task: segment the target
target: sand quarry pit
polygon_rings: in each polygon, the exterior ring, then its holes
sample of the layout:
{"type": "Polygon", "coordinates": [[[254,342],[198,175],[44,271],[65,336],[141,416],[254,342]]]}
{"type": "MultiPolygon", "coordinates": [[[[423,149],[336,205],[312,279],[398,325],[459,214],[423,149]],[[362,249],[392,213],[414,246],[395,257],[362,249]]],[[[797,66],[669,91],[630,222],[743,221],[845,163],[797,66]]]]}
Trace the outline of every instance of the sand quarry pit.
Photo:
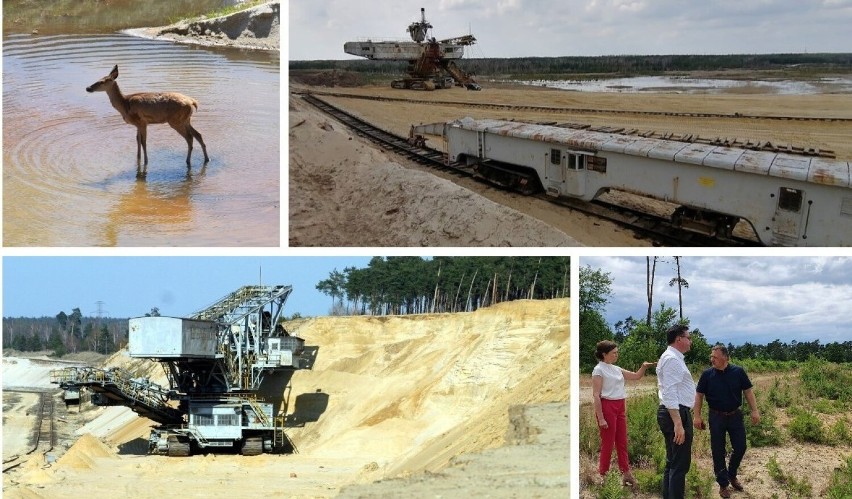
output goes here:
{"type": "MultiPolygon", "coordinates": [[[[290,246],[605,246],[609,247],[650,246],[653,242],[611,222],[556,207],[550,202],[496,189],[474,181],[424,167],[383,151],[301,100],[297,93],[314,92],[330,103],[397,135],[407,136],[411,124],[444,122],[466,117],[578,123],[669,133],[734,138],[832,150],[839,159],[852,159],[852,94],[781,95],[765,93],[686,94],[654,92],[620,93],[573,92],[529,86],[486,84],[481,93],[455,88],[432,92],[391,89],[383,86],[331,87],[299,83],[300,75],[291,73],[289,129],[290,246]],[[800,116],[833,120],[749,119],[748,115],[769,117],[800,116]],[[704,113],[726,115],[721,117],[679,116],[663,113],[704,113]],[[567,109],[563,113],[530,110],[536,106],[567,109]],[[471,107],[467,104],[496,104],[494,109],[471,107]],[[621,111],[660,112],[664,114],[630,114],[621,111]],[[520,106],[509,111],[498,106],[520,106]],[[362,97],[378,97],[386,100],[367,100],[362,97]]],[[[636,202],[613,192],[607,200],[631,204],[636,202]]],[[[439,139],[429,139],[428,146],[447,151],[439,139]]]]}
{"type": "MultiPolygon", "coordinates": [[[[289,392],[288,418],[293,424],[287,433],[298,449],[298,454],[247,456],[212,454],[175,458],[145,454],[150,421],[136,416],[124,407],[84,408],[73,424],[76,435],[56,452],[56,460],[47,466],[39,455],[4,475],[4,497],[40,498],[85,497],[208,497],[212,494],[235,497],[395,497],[403,491],[410,497],[470,497],[488,492],[497,497],[513,497],[520,493],[536,497],[564,497],[568,495],[569,463],[568,379],[569,345],[568,299],[505,302],[472,313],[379,317],[331,317],[307,319],[288,325],[288,329],[320,348],[313,370],[294,373],[290,392],[280,388],[267,394],[280,403],[289,392]]],[[[158,365],[131,360],[120,352],[104,363],[156,378],[162,371],[158,365]]],[[[58,413],[71,422],[76,408],[68,416],[60,403],[58,413]]],[[[28,432],[28,427],[4,427],[5,431],[28,432]]]]}

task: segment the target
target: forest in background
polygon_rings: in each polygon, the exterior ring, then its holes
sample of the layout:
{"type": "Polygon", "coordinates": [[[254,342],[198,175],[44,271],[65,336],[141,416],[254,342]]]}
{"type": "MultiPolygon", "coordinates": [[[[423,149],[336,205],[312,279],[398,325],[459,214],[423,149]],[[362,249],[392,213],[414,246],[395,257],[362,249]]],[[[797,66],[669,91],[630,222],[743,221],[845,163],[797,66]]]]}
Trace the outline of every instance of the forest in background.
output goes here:
{"type": "MultiPolygon", "coordinates": [[[[373,257],[366,268],[347,267],[341,271],[335,269],[315,287],[331,298],[330,315],[389,315],[472,311],[495,303],[520,299],[544,299],[570,297],[570,257],[437,257],[430,259],[419,257],[373,257]]],[[[2,348],[23,351],[51,351],[54,356],[87,351],[109,354],[127,345],[128,318],[83,317],[79,308],[73,308],[70,314],[60,310],[54,317],[3,317],[2,348]]],[[[144,315],[160,315],[155,307],[144,315]]],[[[301,317],[297,312],[288,319],[301,317]]]]}
{"type": "MultiPolygon", "coordinates": [[[[460,63],[465,71],[473,73],[481,77],[520,79],[543,79],[615,77],[657,75],[667,73],[704,71],[709,72],[732,70],[765,71],[784,72],[784,77],[809,76],[816,74],[852,72],[852,53],[817,53],[813,54],[742,54],[720,55],[663,55],[641,56],[635,55],[493,58],[466,58],[460,63]]],[[[374,61],[363,59],[340,60],[289,61],[289,71],[320,71],[337,70],[364,74],[395,75],[406,72],[407,61],[374,61]]]]}
{"type": "MultiPolygon", "coordinates": [[[[584,266],[579,269],[579,321],[580,371],[589,374],[598,361],[594,356],[595,346],[600,340],[611,340],[619,345],[619,364],[628,369],[636,369],[646,360],[658,358],[666,348],[666,330],[673,325],[680,323],[689,325],[689,318],[682,315],[682,299],[677,308],[661,304],[655,305],[652,292],[648,294],[647,315],[641,318],[627,317],[610,326],[604,317],[605,308],[612,293],[612,276],[602,270],[584,266]]],[[[726,346],[733,361],[751,372],[762,372],[795,369],[813,358],[834,363],[852,363],[852,341],[823,343],[818,340],[785,342],[777,339],[764,345],[750,342],[737,345],[728,342],[726,346]]],[[[694,371],[706,368],[712,346],[699,328],[691,329],[692,348],[685,354],[685,360],[694,371]]],[[[667,281],[670,286],[677,286],[679,290],[688,288],[688,281],[680,272],[680,257],[674,257],[678,272],[667,281]]],[[[649,290],[653,289],[657,257],[648,258],[649,290]]]]}

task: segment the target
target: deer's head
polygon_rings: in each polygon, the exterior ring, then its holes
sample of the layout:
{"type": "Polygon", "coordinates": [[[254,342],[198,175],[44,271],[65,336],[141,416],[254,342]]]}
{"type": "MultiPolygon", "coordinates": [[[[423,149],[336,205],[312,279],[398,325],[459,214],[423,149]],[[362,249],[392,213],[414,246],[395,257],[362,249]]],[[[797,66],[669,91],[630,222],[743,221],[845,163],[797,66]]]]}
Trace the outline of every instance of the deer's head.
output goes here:
{"type": "Polygon", "coordinates": [[[88,92],[105,91],[109,89],[113,85],[114,85],[119,73],[117,65],[115,65],[111,72],[106,76],[102,78],[85,89],[88,92]]]}

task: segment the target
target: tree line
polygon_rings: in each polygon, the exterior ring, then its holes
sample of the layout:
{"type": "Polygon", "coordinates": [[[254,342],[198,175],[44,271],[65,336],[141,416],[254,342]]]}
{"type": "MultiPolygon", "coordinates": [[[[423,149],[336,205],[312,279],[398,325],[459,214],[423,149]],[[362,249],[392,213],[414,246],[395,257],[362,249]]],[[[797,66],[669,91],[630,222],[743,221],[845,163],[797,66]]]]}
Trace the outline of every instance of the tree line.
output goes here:
{"type": "MultiPolygon", "coordinates": [[[[611,328],[604,318],[605,307],[612,293],[612,278],[609,273],[586,266],[579,268],[580,370],[589,373],[598,362],[594,357],[595,344],[602,340],[611,340],[619,344],[619,364],[628,369],[636,369],[644,361],[655,361],[666,347],[666,330],[673,325],[680,323],[689,325],[689,318],[682,315],[682,297],[678,310],[661,303],[652,309],[652,292],[657,266],[657,257],[648,258],[648,315],[638,319],[631,316],[617,322],[611,328]]],[[[777,362],[805,362],[812,358],[838,363],[852,362],[852,341],[838,342],[823,344],[818,340],[803,342],[792,340],[789,344],[777,339],[765,345],[748,342],[741,345],[734,345],[729,342],[726,346],[732,358],[738,361],[746,359],[777,362]]],[[[692,342],[691,350],[684,355],[687,364],[705,367],[712,347],[698,328],[690,330],[692,342]]],[[[688,282],[681,273],[679,257],[673,257],[677,269],[676,276],[669,281],[670,286],[677,285],[679,289],[688,288],[688,282]]]]}
{"type": "MultiPolygon", "coordinates": [[[[334,270],[315,287],[332,298],[331,314],[381,315],[470,311],[499,302],[521,299],[563,298],[569,296],[570,266],[568,257],[436,257],[428,260],[420,257],[374,257],[365,268],[346,267],[343,271],[334,270]]],[[[128,336],[128,318],[84,317],[78,308],[73,308],[70,314],[62,311],[51,317],[3,317],[2,347],[23,351],[50,351],[56,356],[83,351],[91,351],[107,354],[115,352],[126,345],[128,336]]],[[[152,308],[147,316],[159,316],[158,308],[152,308]]]]}
{"type": "Polygon", "coordinates": [[[470,311],[499,302],[521,299],[549,299],[569,296],[570,265],[568,257],[437,257],[430,259],[418,257],[373,257],[366,268],[347,267],[341,271],[335,269],[315,287],[332,298],[331,314],[388,315],[470,311]]]}
{"type": "Polygon", "coordinates": [[[126,344],[128,330],[127,319],[83,316],[79,308],[73,308],[70,314],[61,311],[54,317],[45,316],[36,318],[18,317],[3,317],[2,347],[23,351],[40,351],[49,350],[56,356],[83,351],[91,351],[106,354],[113,353],[126,344]]]}
{"type": "MultiPolygon", "coordinates": [[[[603,74],[615,76],[650,75],[671,72],[738,70],[794,70],[801,73],[805,73],[817,70],[824,71],[849,72],[852,68],[852,53],[817,53],[813,54],[740,54],[718,55],[652,55],[648,56],[628,55],[500,58],[470,58],[463,61],[463,68],[480,76],[503,77],[520,77],[534,75],[544,78],[549,75],[584,74],[603,74]]],[[[407,61],[374,61],[363,59],[348,60],[328,60],[290,61],[289,66],[290,71],[308,70],[312,71],[327,70],[338,70],[362,73],[392,75],[404,73],[407,66],[407,61]]]]}

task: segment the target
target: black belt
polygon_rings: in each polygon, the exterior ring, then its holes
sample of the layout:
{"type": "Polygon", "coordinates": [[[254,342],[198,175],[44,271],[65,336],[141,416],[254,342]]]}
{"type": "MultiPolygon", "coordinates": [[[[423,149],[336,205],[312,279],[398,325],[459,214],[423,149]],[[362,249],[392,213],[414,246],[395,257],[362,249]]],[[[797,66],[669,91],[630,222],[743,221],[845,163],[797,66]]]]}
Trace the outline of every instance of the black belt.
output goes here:
{"type": "Polygon", "coordinates": [[[716,410],[717,409],[708,408],[710,412],[714,413],[718,415],[728,417],[726,416],[731,416],[736,415],[740,413],[740,409],[739,408],[732,411],[728,411],[728,412],[716,410]]]}

